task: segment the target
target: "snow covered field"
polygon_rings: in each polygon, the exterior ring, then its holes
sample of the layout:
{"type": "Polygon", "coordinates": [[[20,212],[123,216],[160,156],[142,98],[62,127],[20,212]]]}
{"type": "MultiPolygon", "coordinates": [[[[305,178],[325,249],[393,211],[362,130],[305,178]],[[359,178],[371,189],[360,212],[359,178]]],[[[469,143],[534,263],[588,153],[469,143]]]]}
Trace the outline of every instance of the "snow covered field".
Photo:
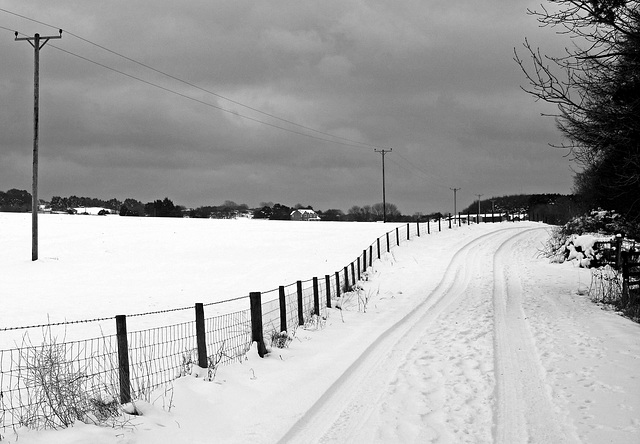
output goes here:
{"type": "MultiPolygon", "coordinates": [[[[151,404],[137,403],[144,415],[126,418],[121,428],[102,428],[81,424],[62,431],[21,431],[4,437],[9,442],[32,443],[295,443],[306,442],[527,443],[640,443],[640,326],[588,301],[590,272],[570,264],[550,264],[536,255],[547,234],[545,225],[531,223],[474,225],[412,239],[374,263],[372,278],[362,284],[369,299],[365,312],[353,297],[342,310],[331,309],[321,329],[296,329],[294,342],[261,360],[253,349],[244,362],[220,368],[213,383],[194,376],[177,379],[164,396],[153,397],[151,404]]],[[[171,220],[77,216],[42,216],[43,230],[39,263],[31,263],[28,217],[0,214],[3,279],[0,288],[3,299],[2,326],[41,322],[45,312],[58,319],[114,315],[114,307],[123,307],[126,313],[193,304],[193,293],[203,295],[199,301],[231,297],[337,271],[393,225],[230,221],[171,220]],[[237,257],[251,257],[251,265],[239,267],[227,263],[237,257]],[[220,296],[211,289],[227,288],[220,296]]]]}
{"type": "MultiPolygon", "coordinates": [[[[398,224],[364,223],[294,223],[289,221],[187,219],[45,214],[39,216],[39,261],[31,262],[31,214],[0,213],[0,268],[4,275],[0,282],[0,294],[8,305],[0,313],[0,326],[13,327],[108,317],[191,306],[198,302],[206,303],[246,296],[252,291],[264,291],[338,271],[351,262],[378,237],[395,228],[398,224]]],[[[68,326],[65,332],[66,339],[93,337],[112,333],[115,327],[113,322],[68,326]]],[[[161,316],[134,318],[128,329],[141,329],[193,319],[192,311],[161,316]]],[[[225,312],[249,308],[247,300],[219,307],[225,312]]],[[[11,346],[19,337],[12,336],[10,342],[0,336],[0,348],[11,346]]],[[[210,317],[219,306],[214,306],[206,312],[210,317]]]]}

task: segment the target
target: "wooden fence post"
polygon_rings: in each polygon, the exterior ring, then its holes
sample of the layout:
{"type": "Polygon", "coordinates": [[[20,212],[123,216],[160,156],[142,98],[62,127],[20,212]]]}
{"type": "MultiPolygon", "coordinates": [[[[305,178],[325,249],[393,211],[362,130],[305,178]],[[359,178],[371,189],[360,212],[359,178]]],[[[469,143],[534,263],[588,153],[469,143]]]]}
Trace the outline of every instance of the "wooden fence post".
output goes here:
{"type": "Polygon", "coordinates": [[[438,221],[438,231],[441,232],[441,218],[439,218],[438,221]]]}
{"type": "Polygon", "coordinates": [[[453,228],[452,227],[452,217],[450,213],[449,215],[448,221],[449,225],[449,229],[453,228]]]}
{"type": "Polygon", "coordinates": [[[335,272],[336,288],[336,298],[340,298],[341,292],[340,279],[339,272],[337,271],[335,272]]]}
{"type": "Polygon", "coordinates": [[[261,292],[250,292],[250,308],[252,332],[252,342],[257,342],[257,349],[258,353],[261,358],[266,354],[266,347],[263,336],[262,314],[261,297],[261,292]]]}
{"type": "Polygon", "coordinates": [[[119,372],[120,400],[121,405],[131,402],[131,388],[130,379],[129,358],[127,332],[125,315],[118,315],[115,317],[116,323],[116,330],[118,350],[119,372]]]}
{"type": "Polygon", "coordinates": [[[630,300],[629,293],[629,280],[630,276],[629,263],[629,255],[627,251],[625,251],[620,253],[622,274],[623,280],[622,287],[621,304],[624,309],[629,305],[630,300]]]}
{"type": "Polygon", "coordinates": [[[317,277],[313,277],[313,286],[314,308],[314,313],[317,317],[318,316],[320,315],[319,302],[319,292],[318,279],[317,277]]]}
{"type": "Polygon", "coordinates": [[[367,266],[367,251],[365,248],[363,251],[363,272],[366,272],[367,266]]]}
{"type": "Polygon", "coordinates": [[[198,356],[198,366],[202,368],[208,368],[208,362],[206,344],[206,337],[205,322],[203,304],[201,303],[196,303],[195,308],[196,339],[198,356]]]}
{"type": "Polygon", "coordinates": [[[387,232],[386,235],[386,244],[387,248],[386,252],[390,252],[390,239],[389,232],[387,232]]]}
{"type": "Polygon", "coordinates": [[[332,307],[331,300],[331,294],[330,277],[329,275],[325,275],[325,279],[326,297],[326,304],[327,309],[332,307]]]}
{"type": "Polygon", "coordinates": [[[369,267],[373,266],[372,265],[373,257],[373,245],[370,245],[369,250],[369,267]]]}
{"type": "Polygon", "coordinates": [[[356,282],[355,265],[353,261],[351,264],[351,268],[352,282],[352,286],[355,286],[356,282]]]}
{"type": "Polygon", "coordinates": [[[298,316],[298,325],[304,325],[303,301],[302,281],[298,280],[297,283],[297,294],[298,316]]]}
{"type": "Polygon", "coordinates": [[[428,218],[427,223],[427,234],[430,234],[430,221],[428,218]]]}
{"type": "Polygon", "coordinates": [[[345,266],[344,269],[344,292],[347,292],[348,290],[349,283],[348,272],[348,266],[345,266]]]}
{"type": "Polygon", "coordinates": [[[410,225],[411,224],[407,223],[407,241],[411,240],[410,239],[410,225]]]}
{"type": "Polygon", "coordinates": [[[418,222],[420,221],[416,222],[417,230],[417,235],[419,238],[421,234],[420,233],[420,222],[418,222]]]}
{"type": "Polygon", "coordinates": [[[622,237],[619,233],[618,235],[616,235],[615,243],[616,247],[616,257],[615,266],[616,270],[620,270],[620,268],[622,264],[621,259],[622,259],[621,255],[622,251],[622,237]]]}
{"type": "Polygon", "coordinates": [[[399,236],[399,227],[396,227],[395,231],[396,233],[396,243],[398,247],[400,245],[399,236]]]}
{"type": "Polygon", "coordinates": [[[286,309],[286,301],[285,286],[279,286],[279,300],[280,322],[280,331],[288,331],[287,321],[286,314],[287,316],[286,309]]]}
{"type": "Polygon", "coordinates": [[[361,268],[360,257],[358,257],[357,260],[357,280],[359,281],[361,278],[361,268]]]}
{"type": "Polygon", "coordinates": [[[379,236],[376,240],[377,244],[377,258],[379,259],[381,258],[380,247],[380,240],[379,236]]]}

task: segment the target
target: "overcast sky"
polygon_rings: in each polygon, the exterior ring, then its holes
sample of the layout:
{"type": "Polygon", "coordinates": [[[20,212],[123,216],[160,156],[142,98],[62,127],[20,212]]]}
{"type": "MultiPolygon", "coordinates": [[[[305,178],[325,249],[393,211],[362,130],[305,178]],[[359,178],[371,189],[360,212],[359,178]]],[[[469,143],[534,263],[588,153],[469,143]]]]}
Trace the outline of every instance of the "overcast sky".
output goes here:
{"type": "Polygon", "coordinates": [[[567,42],[548,29],[539,29],[534,18],[526,14],[527,7],[538,8],[539,2],[508,0],[249,0],[159,0],[61,1],[0,0],[0,159],[0,191],[15,188],[31,190],[33,119],[33,48],[25,41],[14,41],[14,29],[25,36],[58,34],[58,27],[64,30],[62,39],[49,41],[40,51],[40,115],[39,198],[75,195],[107,199],[131,197],[145,202],[166,197],[183,206],[217,205],[229,200],[254,206],[266,201],[310,205],[322,210],[382,202],[381,156],[373,149],[394,149],[385,156],[386,198],[405,214],[453,210],[453,188],[458,188],[458,210],[478,198],[522,193],[570,193],[573,167],[563,152],[547,145],[561,140],[552,118],[539,117],[541,112],[554,112],[548,105],[537,103],[520,89],[527,82],[513,58],[513,47],[521,48],[525,37],[547,52],[560,53],[567,42]]]}

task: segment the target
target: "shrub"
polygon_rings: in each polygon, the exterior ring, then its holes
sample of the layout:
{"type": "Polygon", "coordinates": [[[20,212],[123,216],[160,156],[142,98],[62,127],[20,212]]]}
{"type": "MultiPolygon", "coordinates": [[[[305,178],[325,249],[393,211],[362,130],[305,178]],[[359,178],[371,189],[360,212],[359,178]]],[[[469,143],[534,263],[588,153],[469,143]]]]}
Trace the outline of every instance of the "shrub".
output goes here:
{"type": "Polygon", "coordinates": [[[20,413],[20,423],[31,428],[49,428],[56,429],[68,427],[78,420],[87,423],[103,424],[120,416],[119,404],[116,397],[106,392],[102,393],[91,387],[91,375],[89,370],[80,363],[79,356],[72,355],[64,342],[58,343],[49,331],[45,331],[44,340],[41,346],[33,346],[27,335],[23,340],[18,368],[18,377],[24,385],[24,392],[29,402],[23,402],[23,408],[20,413]]]}
{"type": "Polygon", "coordinates": [[[280,349],[288,347],[292,341],[294,336],[285,331],[278,332],[274,329],[271,334],[271,347],[281,348],[280,349]]]}
{"type": "Polygon", "coordinates": [[[610,211],[596,210],[584,215],[574,218],[561,227],[561,232],[567,237],[573,234],[581,235],[587,233],[594,233],[608,235],[622,234],[624,236],[630,236],[630,228],[629,224],[625,222],[624,218],[618,214],[610,211]]]}

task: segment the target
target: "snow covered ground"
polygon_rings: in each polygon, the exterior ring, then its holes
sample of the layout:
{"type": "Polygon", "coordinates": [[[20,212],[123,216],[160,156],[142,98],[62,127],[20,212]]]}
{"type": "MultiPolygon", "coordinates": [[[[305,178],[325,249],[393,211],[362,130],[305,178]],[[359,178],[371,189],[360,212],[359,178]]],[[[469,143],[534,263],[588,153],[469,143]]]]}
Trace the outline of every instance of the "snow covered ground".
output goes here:
{"type": "MultiPolygon", "coordinates": [[[[5,435],[7,442],[34,443],[297,443],[306,442],[527,443],[640,443],[640,326],[589,301],[590,272],[571,263],[550,264],[537,253],[547,235],[545,225],[526,223],[474,225],[412,239],[375,262],[370,280],[363,282],[362,298],[368,299],[366,310],[353,294],[341,310],[331,309],[320,328],[297,329],[289,348],[275,349],[262,360],[253,349],[244,362],[220,368],[213,382],[194,376],[177,379],[166,391],[136,405],[143,416],[126,416],[118,427],[106,428],[80,424],[63,431],[20,431],[5,435]]],[[[79,317],[109,315],[109,305],[94,298],[95,292],[76,292],[75,278],[87,285],[109,275],[110,290],[100,296],[127,305],[127,313],[141,310],[152,301],[160,305],[190,305],[194,299],[180,300],[180,289],[210,289],[211,271],[228,270],[220,257],[236,255],[215,246],[209,236],[223,242],[242,225],[251,246],[244,256],[271,244],[271,255],[260,254],[254,268],[237,269],[228,296],[285,284],[295,280],[339,270],[392,225],[337,224],[334,232],[303,233],[295,232],[326,224],[285,223],[287,236],[272,244],[271,222],[236,222],[228,237],[214,230],[201,241],[207,248],[187,244],[191,231],[207,230],[196,221],[107,218],[104,226],[88,234],[80,222],[68,234],[50,233],[52,246],[39,264],[32,264],[24,233],[18,247],[9,236],[2,236],[2,269],[22,277],[4,275],[0,289],[3,299],[2,322],[22,323],[21,300],[42,300],[38,292],[47,287],[56,304],[46,304],[47,310],[73,299],[54,316],[64,318],[67,308],[79,317]],[[118,251],[126,246],[133,256],[142,244],[152,251],[149,263],[117,263],[128,259],[118,251]],[[173,272],[174,267],[189,276],[171,288],[159,271],[173,272]],[[286,239],[284,252],[313,250],[308,261],[272,252],[286,239]],[[52,278],[61,285],[38,287],[30,281],[33,276],[52,278]],[[291,277],[286,272],[298,262],[306,264],[291,277]],[[131,288],[129,296],[118,295],[117,288],[131,288]],[[155,247],[156,232],[161,231],[162,247],[155,247]],[[77,267],[83,272],[72,277],[64,274],[77,267]],[[352,233],[372,229],[355,241],[352,233]],[[76,307],[82,297],[91,303],[76,307]],[[164,285],[152,285],[155,277],[164,285]],[[145,295],[151,288],[155,297],[145,295]],[[127,230],[137,233],[128,238],[127,230]]],[[[82,216],[62,216],[64,225],[82,216]]]]}
{"type": "MultiPolygon", "coordinates": [[[[289,221],[188,219],[43,214],[39,216],[39,261],[31,262],[31,214],[0,213],[0,268],[4,276],[0,281],[0,294],[9,305],[0,312],[0,326],[11,327],[108,317],[191,306],[198,302],[207,303],[239,297],[254,291],[264,291],[338,271],[351,262],[378,237],[395,228],[397,224],[367,223],[294,223],[289,221]]],[[[112,334],[115,322],[70,325],[64,333],[67,340],[112,334]]],[[[132,318],[129,331],[191,320],[192,310],[163,316],[132,318]]],[[[233,305],[213,306],[205,313],[210,317],[218,307],[225,312],[248,308],[248,300],[233,305]]],[[[0,335],[0,348],[6,348],[21,340],[18,332],[15,336],[0,335]]]]}

